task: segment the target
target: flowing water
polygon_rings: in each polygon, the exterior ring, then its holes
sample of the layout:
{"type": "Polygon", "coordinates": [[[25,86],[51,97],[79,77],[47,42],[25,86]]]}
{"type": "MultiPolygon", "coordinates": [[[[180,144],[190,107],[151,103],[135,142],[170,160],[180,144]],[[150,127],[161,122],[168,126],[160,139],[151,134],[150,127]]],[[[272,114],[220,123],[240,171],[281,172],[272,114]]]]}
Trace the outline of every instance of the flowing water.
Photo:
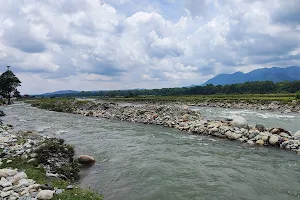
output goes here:
{"type": "MultiPolygon", "coordinates": [[[[208,199],[212,200],[225,199],[233,200],[238,199],[261,199],[266,200],[299,199],[300,193],[300,157],[291,152],[273,148],[252,147],[236,142],[195,135],[190,135],[185,132],[159,126],[131,123],[64,113],[59,113],[33,108],[24,104],[20,104],[2,108],[7,115],[3,121],[14,125],[16,129],[36,130],[43,135],[53,136],[63,138],[69,143],[73,144],[78,154],[88,154],[93,156],[97,161],[95,165],[89,168],[83,169],[79,183],[83,187],[88,187],[103,194],[106,200],[145,200],[208,199]]],[[[269,113],[269,118],[263,118],[267,112],[255,112],[261,114],[252,114],[240,110],[245,116],[252,123],[260,123],[271,122],[277,125],[288,118],[291,129],[299,124],[299,116],[279,118],[271,115],[283,115],[279,113],[269,113]]],[[[207,117],[229,115],[229,112],[238,112],[233,110],[202,108],[196,108],[201,110],[207,117]]]]}

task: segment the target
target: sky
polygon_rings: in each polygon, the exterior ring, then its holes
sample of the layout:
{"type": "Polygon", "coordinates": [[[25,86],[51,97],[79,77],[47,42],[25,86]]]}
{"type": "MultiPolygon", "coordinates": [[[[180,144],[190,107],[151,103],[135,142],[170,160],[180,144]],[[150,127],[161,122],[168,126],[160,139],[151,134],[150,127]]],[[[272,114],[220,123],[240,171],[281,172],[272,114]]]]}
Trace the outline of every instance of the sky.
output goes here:
{"type": "Polygon", "coordinates": [[[12,71],[22,80],[22,85],[19,89],[22,94],[37,94],[62,90],[102,90],[173,87],[199,85],[218,74],[223,73],[232,73],[237,71],[248,72],[256,68],[300,66],[300,0],[119,0],[6,0],[0,2],[0,74],[6,70],[6,66],[10,65],[12,71]]]}

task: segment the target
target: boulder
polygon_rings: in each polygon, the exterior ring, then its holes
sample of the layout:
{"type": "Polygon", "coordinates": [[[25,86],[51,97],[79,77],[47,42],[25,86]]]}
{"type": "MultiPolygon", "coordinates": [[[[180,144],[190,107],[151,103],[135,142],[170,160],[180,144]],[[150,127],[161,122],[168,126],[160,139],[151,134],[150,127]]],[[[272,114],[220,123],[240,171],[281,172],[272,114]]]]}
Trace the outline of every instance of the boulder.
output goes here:
{"type": "Polygon", "coordinates": [[[247,128],[248,126],[248,124],[245,118],[241,116],[237,116],[235,117],[234,117],[232,121],[230,123],[232,126],[240,128],[247,128]]]}
{"type": "Polygon", "coordinates": [[[9,176],[13,176],[17,174],[18,173],[17,170],[7,169],[0,169],[0,173],[1,177],[0,178],[9,176]]]}
{"type": "Polygon", "coordinates": [[[265,145],[264,144],[264,141],[262,140],[257,140],[256,143],[257,144],[261,146],[265,145]]]}
{"type": "Polygon", "coordinates": [[[278,128],[274,128],[272,129],[271,129],[270,133],[275,134],[280,134],[280,130],[278,128]]]}
{"type": "Polygon", "coordinates": [[[27,177],[26,173],[25,172],[21,172],[17,174],[13,177],[13,183],[17,183],[18,181],[22,179],[26,179],[27,177]]]}
{"type": "Polygon", "coordinates": [[[280,128],[272,128],[270,131],[270,133],[279,135],[279,134],[283,132],[289,134],[287,135],[291,136],[290,132],[285,130],[286,129],[280,128]]]}
{"type": "Polygon", "coordinates": [[[183,122],[189,121],[190,117],[190,115],[188,114],[184,114],[181,118],[183,122]]]}
{"type": "Polygon", "coordinates": [[[264,125],[259,124],[258,123],[255,127],[258,131],[263,132],[267,129],[263,126],[264,125]]]}
{"type": "Polygon", "coordinates": [[[50,190],[42,190],[37,194],[37,198],[41,200],[48,200],[53,198],[54,191],[50,190]]]}
{"type": "Polygon", "coordinates": [[[88,155],[80,155],[78,159],[78,161],[80,164],[87,165],[91,165],[95,163],[95,159],[92,157],[88,155]]]}
{"type": "Polygon", "coordinates": [[[271,137],[270,135],[269,142],[271,145],[276,145],[278,143],[279,139],[280,138],[276,135],[272,135],[271,137]]]}

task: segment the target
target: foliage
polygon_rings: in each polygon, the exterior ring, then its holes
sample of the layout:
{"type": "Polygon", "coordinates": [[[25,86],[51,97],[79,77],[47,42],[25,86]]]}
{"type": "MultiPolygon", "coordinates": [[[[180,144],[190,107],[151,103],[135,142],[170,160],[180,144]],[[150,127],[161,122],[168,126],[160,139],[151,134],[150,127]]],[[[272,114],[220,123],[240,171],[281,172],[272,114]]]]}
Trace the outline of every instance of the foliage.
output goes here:
{"type": "Polygon", "coordinates": [[[71,180],[75,179],[75,180],[79,178],[79,165],[76,160],[72,159],[75,153],[74,147],[68,144],[65,144],[63,139],[57,139],[51,138],[53,139],[48,139],[34,151],[37,153],[36,159],[37,158],[38,163],[42,164],[51,165],[52,169],[57,173],[59,174],[63,174],[67,179],[71,180]]]}
{"type": "Polygon", "coordinates": [[[18,95],[19,93],[17,89],[16,88],[21,85],[21,82],[15,75],[10,69],[9,71],[9,65],[7,71],[1,74],[0,79],[0,95],[5,98],[6,98],[8,102],[6,103],[10,104],[11,102],[11,96],[15,94],[18,95]]]}
{"type": "Polygon", "coordinates": [[[295,98],[298,100],[300,100],[300,92],[299,90],[296,94],[295,98]]]}
{"type": "Polygon", "coordinates": [[[47,177],[46,174],[45,169],[41,167],[37,167],[33,164],[31,163],[27,163],[27,160],[23,160],[19,158],[15,158],[12,162],[8,164],[4,161],[0,168],[16,168],[22,170],[24,170],[28,177],[28,178],[32,179],[36,181],[40,184],[47,184],[57,188],[64,189],[66,190],[62,193],[53,197],[53,200],[102,200],[103,196],[91,191],[84,189],[76,187],[75,188],[71,190],[67,190],[66,188],[70,183],[67,181],[58,178],[52,177],[47,177]]]}
{"type": "Polygon", "coordinates": [[[56,94],[51,97],[111,97],[125,97],[130,98],[138,96],[148,96],[152,95],[157,96],[171,96],[194,95],[201,95],[232,94],[260,94],[283,93],[294,93],[300,90],[300,81],[286,82],[273,83],[272,81],[256,81],[252,82],[247,82],[239,84],[223,85],[215,85],[210,84],[203,86],[186,87],[176,88],[149,89],[123,90],[106,91],[86,92],[71,93],[65,94],[56,94]]]}

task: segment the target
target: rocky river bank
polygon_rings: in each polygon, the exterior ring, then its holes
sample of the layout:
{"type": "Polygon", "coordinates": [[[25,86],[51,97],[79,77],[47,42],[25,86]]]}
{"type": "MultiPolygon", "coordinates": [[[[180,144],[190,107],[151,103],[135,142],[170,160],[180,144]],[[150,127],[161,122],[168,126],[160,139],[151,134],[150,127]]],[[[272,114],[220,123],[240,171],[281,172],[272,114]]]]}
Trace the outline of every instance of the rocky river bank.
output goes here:
{"type": "MultiPolygon", "coordinates": [[[[44,137],[30,131],[15,131],[12,126],[3,124],[1,121],[0,128],[0,199],[7,200],[26,199],[102,199],[101,197],[89,191],[86,191],[79,188],[75,188],[71,183],[75,180],[79,178],[79,167],[78,160],[74,158],[74,148],[70,145],[64,143],[64,140],[60,139],[44,137]]],[[[79,158],[79,162],[83,160],[79,158]]]]}
{"type": "Polygon", "coordinates": [[[289,103],[284,103],[277,101],[271,101],[265,102],[257,100],[247,101],[230,101],[227,100],[223,101],[206,101],[193,104],[188,104],[192,106],[209,107],[225,108],[238,109],[245,109],[258,110],[279,111],[283,113],[288,113],[295,112],[300,113],[300,104],[296,100],[292,101],[289,103]]]}
{"type": "Polygon", "coordinates": [[[268,128],[262,125],[250,126],[243,117],[237,115],[234,119],[212,120],[204,119],[199,112],[191,110],[187,106],[144,104],[128,105],[103,102],[89,102],[73,108],[73,113],[80,114],[87,116],[100,117],[140,123],[162,125],[167,127],[174,128],[194,134],[207,135],[225,139],[236,140],[252,145],[267,146],[277,147],[282,149],[291,150],[300,155],[300,131],[292,133],[279,127],[268,128]]]}

